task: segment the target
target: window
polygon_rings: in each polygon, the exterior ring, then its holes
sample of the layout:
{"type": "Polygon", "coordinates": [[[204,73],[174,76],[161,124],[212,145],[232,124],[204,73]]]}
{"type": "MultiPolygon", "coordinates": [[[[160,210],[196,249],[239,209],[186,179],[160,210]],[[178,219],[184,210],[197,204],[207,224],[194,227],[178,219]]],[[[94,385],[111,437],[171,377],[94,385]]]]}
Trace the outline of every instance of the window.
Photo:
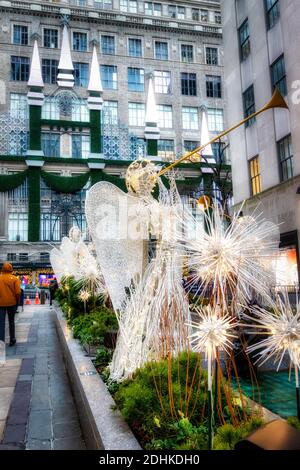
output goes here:
{"type": "Polygon", "coordinates": [[[72,136],[72,158],[88,158],[90,154],[90,136],[88,135],[74,134],[72,136]]]}
{"type": "Polygon", "coordinates": [[[28,119],[29,115],[29,108],[27,98],[27,96],[25,95],[15,93],[11,93],[10,96],[10,115],[13,117],[20,117],[26,119],[28,119]]]}
{"type": "Polygon", "coordinates": [[[190,63],[194,61],[194,50],[193,45],[182,44],[181,47],[181,59],[183,62],[190,63]]]}
{"type": "Polygon", "coordinates": [[[149,2],[145,2],[145,13],[146,15],[157,16],[161,16],[162,12],[162,5],[159,3],[149,2]]]}
{"type": "Polygon", "coordinates": [[[291,139],[291,135],[289,135],[277,142],[278,148],[279,161],[280,169],[280,177],[282,182],[287,180],[293,177],[293,152],[291,139]]]}
{"type": "MultiPolygon", "coordinates": [[[[244,117],[246,118],[250,116],[251,114],[255,113],[255,103],[254,88],[252,84],[243,94],[244,112],[244,117]]],[[[246,128],[252,125],[255,121],[255,117],[245,123],[246,128]]]]}
{"type": "Polygon", "coordinates": [[[210,132],[222,132],[224,129],[224,124],[223,109],[210,108],[209,107],[207,111],[208,123],[208,128],[210,132]]]}
{"type": "Polygon", "coordinates": [[[271,73],[272,83],[273,89],[278,88],[282,95],[282,96],[286,96],[287,94],[287,88],[286,75],[285,66],[284,55],[281,55],[271,66],[271,73]]]}
{"type": "Polygon", "coordinates": [[[104,124],[118,125],[118,102],[116,101],[104,101],[103,110],[103,118],[104,124]]]}
{"type": "Polygon", "coordinates": [[[16,253],[7,253],[7,261],[9,262],[13,262],[17,260],[17,256],[16,253]]]}
{"type": "Polygon", "coordinates": [[[94,0],[94,6],[95,8],[104,9],[108,9],[106,10],[112,9],[112,0],[94,0]]]}
{"type": "Polygon", "coordinates": [[[55,84],[57,79],[58,67],[58,61],[54,59],[42,59],[42,73],[43,81],[48,84],[55,84]]]}
{"type": "Polygon", "coordinates": [[[214,20],[216,24],[221,24],[222,22],[222,17],[220,12],[215,11],[214,14],[214,20]]]}
{"type": "Polygon", "coordinates": [[[105,35],[101,35],[101,50],[102,54],[107,55],[114,55],[115,53],[115,37],[113,36],[105,35]]]}
{"type": "Polygon", "coordinates": [[[137,0],[120,0],[120,10],[124,12],[135,13],[137,13],[137,0]]]}
{"type": "Polygon", "coordinates": [[[89,110],[87,105],[87,101],[85,99],[81,99],[76,102],[75,103],[72,109],[72,114],[71,119],[72,121],[83,122],[88,122],[89,120],[89,110]]]}
{"type": "Polygon", "coordinates": [[[265,4],[267,21],[267,25],[268,29],[270,29],[276,24],[280,17],[280,7],[279,0],[265,0],[265,4]]]}
{"type": "Polygon", "coordinates": [[[130,103],[129,101],[128,105],[129,115],[129,125],[132,126],[137,126],[141,127],[145,125],[145,104],[143,103],[130,103]]]}
{"type": "Polygon", "coordinates": [[[27,262],[28,260],[28,253],[19,253],[19,261],[27,262]]]}
{"type": "Polygon", "coordinates": [[[226,146],[224,142],[215,142],[211,144],[213,155],[217,163],[223,163],[227,161],[226,150],[226,146]]]}
{"type": "Polygon", "coordinates": [[[117,88],[117,66],[109,65],[102,65],[101,67],[100,65],[101,78],[103,89],[111,89],[116,90],[117,88]]]}
{"type": "Polygon", "coordinates": [[[43,41],[44,47],[51,48],[58,48],[58,30],[56,29],[44,28],[43,33],[43,41]]]}
{"type": "Polygon", "coordinates": [[[10,212],[8,215],[8,241],[28,241],[28,214],[24,212],[10,212]]]}
{"type": "Polygon", "coordinates": [[[11,80],[14,81],[23,81],[27,82],[29,79],[29,69],[30,61],[28,57],[12,56],[11,59],[11,80]]]}
{"type": "Polygon", "coordinates": [[[174,160],[175,155],[174,144],[174,140],[166,139],[160,139],[162,140],[158,140],[158,157],[162,158],[164,160],[170,161],[174,160]]]}
{"type": "Polygon", "coordinates": [[[171,18],[175,18],[183,20],[185,19],[185,7],[169,5],[168,8],[168,13],[171,18]]]}
{"type": "Polygon", "coordinates": [[[204,22],[208,22],[208,10],[201,9],[201,21],[204,22]]]}
{"type": "Polygon", "coordinates": [[[172,128],[173,126],[172,110],[172,106],[170,105],[157,105],[158,119],[160,128],[172,128]]]}
{"type": "Polygon", "coordinates": [[[50,132],[51,133],[42,133],[41,140],[42,138],[42,149],[44,153],[45,157],[59,157],[60,155],[60,136],[58,133],[54,133],[50,132]]]}
{"type": "Polygon", "coordinates": [[[142,57],[142,41],[141,39],[133,38],[129,38],[128,41],[128,55],[132,57],[142,57]]]}
{"type": "Polygon", "coordinates": [[[192,20],[195,21],[199,21],[200,19],[200,13],[199,9],[195,8],[192,8],[192,20]]]}
{"type": "Polygon", "coordinates": [[[47,97],[44,101],[42,108],[42,119],[51,120],[58,120],[60,119],[60,115],[58,105],[56,100],[50,97],[47,97]]]}
{"type": "Polygon", "coordinates": [[[262,188],[261,181],[260,166],[259,157],[255,157],[249,161],[250,176],[251,188],[251,194],[254,196],[260,193],[261,193],[262,188]]]}
{"type": "Polygon", "coordinates": [[[249,29],[248,18],[241,26],[239,29],[239,35],[240,51],[241,61],[242,61],[246,60],[250,53],[250,38],[249,29]]]}
{"type": "Polygon", "coordinates": [[[168,44],[167,42],[155,41],[155,58],[159,60],[168,60],[168,44]]]}
{"type": "Polygon", "coordinates": [[[196,74],[194,73],[181,73],[181,87],[182,95],[191,96],[195,96],[197,95],[197,91],[196,74]]]}
{"type": "Polygon", "coordinates": [[[190,152],[194,150],[200,146],[200,142],[199,141],[195,141],[185,140],[184,143],[184,149],[186,152],[190,152]]]}
{"type": "Polygon", "coordinates": [[[156,71],[154,72],[155,92],[158,93],[167,94],[171,94],[171,72],[167,71],[156,71]]]}
{"type": "Polygon", "coordinates": [[[73,50],[76,51],[87,51],[87,33],[75,32],[73,32],[73,50]]]}
{"type": "Polygon", "coordinates": [[[218,49],[214,47],[206,47],[206,64],[209,65],[218,65],[218,49]]]}
{"type": "Polygon", "coordinates": [[[219,76],[213,76],[207,75],[206,78],[206,87],[207,97],[212,98],[220,98],[222,97],[221,84],[221,77],[219,76]]]}
{"type": "Polygon", "coordinates": [[[182,115],[183,129],[186,130],[198,130],[199,128],[198,112],[198,108],[194,107],[183,107],[182,110],[182,115]]]}
{"type": "Polygon", "coordinates": [[[129,67],[128,70],[128,89],[129,91],[142,92],[144,91],[144,69],[135,68],[129,67]]]}
{"type": "Polygon", "coordinates": [[[13,42],[14,44],[23,45],[27,45],[28,43],[28,28],[27,26],[19,25],[13,25],[13,42]]]}
{"type": "Polygon", "coordinates": [[[75,62],[74,65],[74,84],[77,86],[86,87],[88,86],[89,72],[89,66],[87,63],[83,63],[75,62]]]}
{"type": "Polygon", "coordinates": [[[40,262],[45,263],[49,263],[50,261],[50,254],[47,252],[40,252],[40,262]]]}

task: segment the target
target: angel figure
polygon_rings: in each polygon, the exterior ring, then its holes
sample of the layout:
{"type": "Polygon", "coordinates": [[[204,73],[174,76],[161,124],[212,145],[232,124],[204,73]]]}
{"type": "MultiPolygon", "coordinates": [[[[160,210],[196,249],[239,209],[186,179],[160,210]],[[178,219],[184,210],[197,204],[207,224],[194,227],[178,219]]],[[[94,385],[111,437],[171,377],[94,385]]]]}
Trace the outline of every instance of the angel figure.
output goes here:
{"type": "Polygon", "coordinates": [[[126,173],[127,194],[109,182],[99,182],[89,190],[86,201],[86,216],[90,233],[96,249],[97,256],[119,323],[119,334],[110,369],[112,379],[120,381],[130,377],[135,370],[150,360],[160,359],[188,348],[188,339],[189,333],[187,324],[190,316],[188,299],[182,284],[182,253],[175,241],[178,231],[178,213],[183,210],[181,201],[174,181],[171,180],[170,190],[166,188],[157,176],[157,170],[152,162],[145,160],[137,160],[130,165],[126,173]],[[155,256],[149,261],[149,237],[155,238],[155,256]],[[158,201],[152,195],[157,182],[160,190],[158,201]]]}

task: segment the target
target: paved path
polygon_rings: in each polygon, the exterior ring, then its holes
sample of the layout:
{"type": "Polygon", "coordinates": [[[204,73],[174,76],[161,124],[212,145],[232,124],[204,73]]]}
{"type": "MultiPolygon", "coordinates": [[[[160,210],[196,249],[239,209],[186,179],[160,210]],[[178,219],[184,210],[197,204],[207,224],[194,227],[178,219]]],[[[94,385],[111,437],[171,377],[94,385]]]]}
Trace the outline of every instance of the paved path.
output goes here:
{"type": "Polygon", "coordinates": [[[6,364],[0,368],[0,450],[11,447],[33,450],[51,449],[58,450],[85,449],[85,445],[83,441],[77,413],[64,364],[55,326],[54,313],[49,306],[25,306],[24,312],[17,315],[16,328],[17,346],[6,348],[6,364]]]}

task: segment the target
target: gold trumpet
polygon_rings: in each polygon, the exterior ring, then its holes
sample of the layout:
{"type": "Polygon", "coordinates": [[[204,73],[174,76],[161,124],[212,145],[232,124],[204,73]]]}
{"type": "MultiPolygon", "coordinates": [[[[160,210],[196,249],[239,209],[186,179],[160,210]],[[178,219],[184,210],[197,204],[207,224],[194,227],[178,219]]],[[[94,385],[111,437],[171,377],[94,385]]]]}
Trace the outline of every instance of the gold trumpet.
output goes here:
{"type": "Polygon", "coordinates": [[[158,174],[159,177],[169,170],[184,161],[192,157],[194,154],[199,153],[206,147],[217,141],[221,138],[227,135],[247,122],[257,116],[270,109],[278,108],[282,108],[289,109],[287,104],[280,92],[277,88],[276,88],[270,101],[262,108],[241,121],[237,124],[215,137],[207,143],[186,154],[182,157],[165,168],[161,170],[158,174]]]}

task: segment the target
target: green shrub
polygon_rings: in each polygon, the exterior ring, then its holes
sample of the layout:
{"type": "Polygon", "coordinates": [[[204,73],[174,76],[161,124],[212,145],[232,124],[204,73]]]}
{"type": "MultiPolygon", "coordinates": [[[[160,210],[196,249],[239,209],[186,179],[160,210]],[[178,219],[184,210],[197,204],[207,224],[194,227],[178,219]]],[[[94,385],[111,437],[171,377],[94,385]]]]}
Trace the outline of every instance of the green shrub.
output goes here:
{"type": "Polygon", "coordinates": [[[85,315],[81,315],[73,319],[71,323],[74,337],[80,340],[82,344],[90,344],[90,345],[103,343],[105,333],[109,331],[118,329],[118,324],[117,319],[114,312],[104,307],[94,312],[85,315]]]}
{"type": "Polygon", "coordinates": [[[103,302],[104,300],[102,296],[91,297],[87,300],[85,306],[83,301],[79,299],[79,295],[81,288],[81,283],[77,281],[72,277],[66,277],[61,280],[61,287],[56,291],[55,295],[55,299],[57,300],[65,315],[69,324],[77,317],[84,314],[84,312],[89,313],[99,308],[103,307],[103,302]]]}
{"type": "Polygon", "coordinates": [[[106,346],[102,346],[98,348],[96,353],[95,364],[96,367],[101,370],[102,369],[108,365],[112,358],[113,351],[111,349],[104,347],[106,346]]]}
{"type": "Polygon", "coordinates": [[[264,424],[262,419],[254,417],[236,427],[231,424],[226,424],[218,428],[215,435],[214,439],[213,444],[215,450],[234,450],[235,445],[239,442],[264,424]]]}
{"type": "Polygon", "coordinates": [[[288,424],[295,428],[296,429],[300,431],[300,420],[296,417],[292,416],[294,417],[289,417],[287,420],[288,424]]]}

